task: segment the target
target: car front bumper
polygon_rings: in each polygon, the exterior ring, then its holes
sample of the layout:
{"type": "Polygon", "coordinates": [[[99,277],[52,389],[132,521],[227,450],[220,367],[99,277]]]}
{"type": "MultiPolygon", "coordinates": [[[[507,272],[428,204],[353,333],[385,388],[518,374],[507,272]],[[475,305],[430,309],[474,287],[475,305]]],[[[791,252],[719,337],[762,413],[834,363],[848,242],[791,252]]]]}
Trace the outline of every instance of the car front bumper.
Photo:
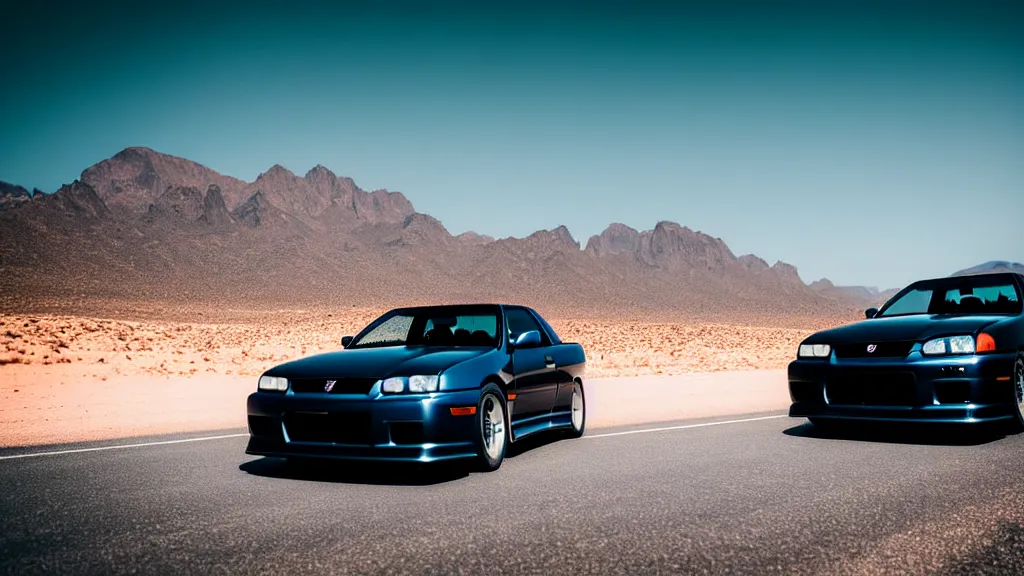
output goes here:
{"type": "Polygon", "coordinates": [[[949,423],[982,423],[1013,418],[1012,371],[1016,354],[988,354],[960,357],[928,358],[915,351],[904,359],[830,359],[802,359],[791,362],[788,368],[789,392],[792,399],[789,416],[827,419],[949,423]]]}
{"type": "Polygon", "coordinates": [[[382,461],[431,462],[472,457],[476,455],[474,440],[476,417],[471,415],[451,415],[451,407],[477,407],[480,390],[466,390],[427,394],[382,396],[327,394],[306,394],[255,392],[248,397],[247,406],[250,439],[246,450],[247,454],[277,457],[298,457],[382,461]]]}

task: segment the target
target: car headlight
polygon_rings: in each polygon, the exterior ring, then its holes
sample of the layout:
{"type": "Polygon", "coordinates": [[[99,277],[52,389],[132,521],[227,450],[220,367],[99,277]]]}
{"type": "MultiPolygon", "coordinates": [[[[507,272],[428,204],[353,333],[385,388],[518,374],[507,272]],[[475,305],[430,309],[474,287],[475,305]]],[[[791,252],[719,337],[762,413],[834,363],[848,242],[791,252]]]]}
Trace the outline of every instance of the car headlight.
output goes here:
{"type": "Polygon", "coordinates": [[[383,380],[381,388],[382,392],[387,393],[401,393],[404,389],[405,383],[405,379],[400,377],[393,377],[383,380]]]}
{"type": "Polygon", "coordinates": [[[381,387],[382,393],[399,393],[406,391],[413,393],[423,393],[434,392],[438,390],[439,378],[437,375],[416,375],[408,377],[393,377],[385,379],[382,383],[381,387]]]}
{"type": "Polygon", "coordinates": [[[270,376],[262,376],[259,380],[258,387],[259,390],[268,391],[287,391],[288,387],[288,379],[286,378],[270,376]]]}
{"type": "Polygon", "coordinates": [[[975,353],[975,340],[973,336],[969,335],[936,338],[928,341],[922,346],[922,354],[927,355],[956,355],[971,354],[975,353]]]}
{"type": "Polygon", "coordinates": [[[410,392],[417,392],[421,393],[437,391],[439,377],[436,375],[429,376],[423,375],[410,376],[408,384],[410,392]]]}
{"type": "Polygon", "coordinates": [[[827,344],[801,344],[799,347],[798,356],[806,358],[823,358],[828,357],[831,353],[831,347],[827,344]]]}

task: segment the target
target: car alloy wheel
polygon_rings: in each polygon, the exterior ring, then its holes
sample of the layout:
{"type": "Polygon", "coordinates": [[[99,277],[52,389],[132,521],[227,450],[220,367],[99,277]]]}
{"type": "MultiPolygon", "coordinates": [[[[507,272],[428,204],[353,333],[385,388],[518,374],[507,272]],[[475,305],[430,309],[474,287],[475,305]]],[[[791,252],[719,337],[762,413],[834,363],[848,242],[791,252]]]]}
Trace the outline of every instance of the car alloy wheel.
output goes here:
{"type": "Polygon", "coordinates": [[[1024,428],[1024,354],[1022,354],[1015,363],[1014,378],[1014,389],[1017,411],[1017,415],[1019,427],[1024,428]]]}
{"type": "Polygon", "coordinates": [[[503,452],[505,445],[504,420],[504,411],[499,400],[492,395],[487,395],[483,401],[482,433],[485,451],[490,458],[497,459],[503,452]]]}
{"type": "Polygon", "coordinates": [[[476,441],[478,456],[477,461],[480,471],[492,471],[499,468],[504,458],[508,442],[508,434],[505,407],[500,389],[493,385],[487,385],[482,392],[477,412],[477,437],[476,441]]]}
{"type": "Polygon", "coordinates": [[[585,399],[583,388],[581,383],[575,381],[573,389],[570,407],[571,407],[570,419],[571,423],[571,436],[577,438],[582,436],[585,431],[586,420],[585,399]]]}

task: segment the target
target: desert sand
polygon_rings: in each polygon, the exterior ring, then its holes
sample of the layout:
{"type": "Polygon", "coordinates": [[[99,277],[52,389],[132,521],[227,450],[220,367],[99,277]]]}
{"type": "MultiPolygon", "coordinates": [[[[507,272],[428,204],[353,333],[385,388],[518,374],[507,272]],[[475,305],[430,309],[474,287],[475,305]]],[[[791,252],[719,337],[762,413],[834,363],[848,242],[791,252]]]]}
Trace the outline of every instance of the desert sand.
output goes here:
{"type": "MultiPolygon", "coordinates": [[[[245,397],[254,390],[258,375],[275,364],[319,352],[339,349],[341,335],[353,334],[382,312],[378,310],[355,309],[332,312],[293,310],[242,314],[210,313],[211,321],[175,322],[158,319],[130,320],[61,315],[0,315],[0,446],[37,445],[165,433],[245,427],[245,397]]],[[[712,324],[651,323],[625,320],[608,321],[552,318],[551,322],[564,341],[581,342],[588,354],[589,425],[593,427],[781,409],[788,404],[783,371],[802,337],[835,321],[813,321],[803,328],[712,324]]]]}

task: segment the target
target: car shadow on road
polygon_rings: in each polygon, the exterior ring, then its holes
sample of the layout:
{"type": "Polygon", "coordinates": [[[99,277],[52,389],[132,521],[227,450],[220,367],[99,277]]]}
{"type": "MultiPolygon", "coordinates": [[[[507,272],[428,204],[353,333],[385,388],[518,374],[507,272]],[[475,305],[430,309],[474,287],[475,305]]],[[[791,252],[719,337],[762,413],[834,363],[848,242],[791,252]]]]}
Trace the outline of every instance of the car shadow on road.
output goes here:
{"type": "Polygon", "coordinates": [[[528,436],[509,445],[506,451],[506,458],[514,458],[518,456],[560,441],[567,439],[566,434],[560,430],[552,430],[528,436]]]}
{"type": "MultiPolygon", "coordinates": [[[[424,486],[441,484],[467,477],[473,470],[470,462],[461,462],[425,464],[373,462],[352,462],[310,459],[306,461],[289,461],[281,458],[261,457],[239,465],[240,470],[252,475],[270,478],[322,482],[374,485],[413,486],[424,486]]],[[[506,461],[566,438],[563,433],[549,432],[531,436],[509,445],[506,451],[506,461]]]]}
{"type": "Polygon", "coordinates": [[[453,481],[467,476],[469,471],[466,466],[440,463],[436,464],[353,462],[325,460],[294,461],[270,457],[263,457],[240,464],[239,469],[251,475],[277,479],[351,484],[406,486],[429,486],[453,481]]]}
{"type": "Polygon", "coordinates": [[[836,423],[824,428],[807,422],[784,430],[783,434],[796,437],[827,440],[844,440],[885,443],[945,446],[972,446],[990,443],[1006,437],[1006,428],[996,425],[966,425],[923,423],[906,424],[886,422],[870,423],[836,423]]]}

